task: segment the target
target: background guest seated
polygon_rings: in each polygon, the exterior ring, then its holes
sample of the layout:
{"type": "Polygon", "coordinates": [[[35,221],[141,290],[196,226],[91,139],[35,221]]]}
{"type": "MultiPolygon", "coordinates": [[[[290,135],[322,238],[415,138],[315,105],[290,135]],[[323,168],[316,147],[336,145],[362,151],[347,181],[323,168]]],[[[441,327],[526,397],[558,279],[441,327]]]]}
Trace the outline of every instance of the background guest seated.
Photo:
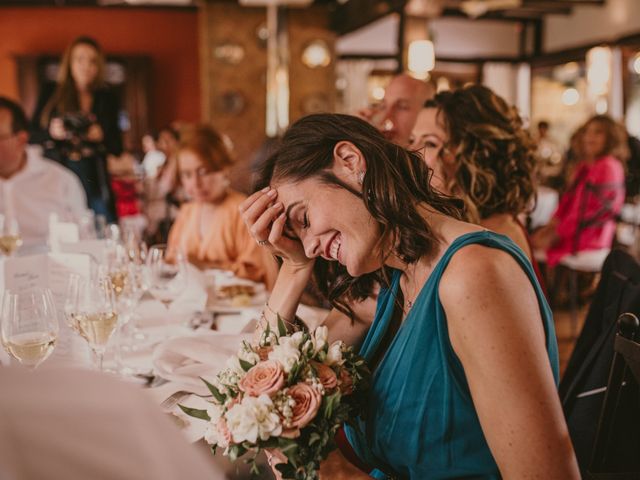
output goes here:
{"type": "Polygon", "coordinates": [[[621,160],[625,160],[627,155],[626,136],[624,129],[608,116],[598,114],[587,121],[579,138],[581,158],[573,171],[569,187],[561,197],[558,208],[549,224],[534,233],[532,241],[536,249],[546,250],[548,266],[554,267],[564,256],[586,250],[595,250],[610,247],[615,233],[615,217],[619,212],[625,199],[625,183],[624,168],[621,160]]]}
{"type": "Polygon", "coordinates": [[[83,188],[77,177],[63,167],[43,157],[39,146],[27,147],[28,135],[28,123],[22,108],[16,103],[4,97],[0,97],[0,210],[5,216],[10,217],[18,222],[21,237],[25,248],[46,246],[48,231],[48,219],[50,213],[56,213],[62,219],[71,220],[80,218],[86,210],[87,202],[83,188]]]}
{"type": "Polygon", "coordinates": [[[528,132],[523,128],[522,121],[515,107],[509,105],[491,90],[481,85],[474,85],[452,92],[443,92],[427,102],[419,115],[414,129],[410,148],[421,152],[428,166],[433,169],[431,184],[443,193],[461,198],[465,203],[467,220],[507,236],[517,244],[533,263],[538,279],[542,284],[542,279],[534,259],[526,230],[517,216],[525,213],[533,198],[536,161],[534,142],[528,132]]]}
{"type": "Polygon", "coordinates": [[[252,238],[242,220],[238,207],[246,197],[230,188],[227,172],[233,161],[220,135],[211,126],[199,125],[183,131],[178,156],[180,179],[187,195],[192,200],[182,206],[169,234],[169,250],[180,249],[187,255],[190,262],[202,267],[215,268],[230,270],[240,277],[258,281],[266,281],[269,261],[275,274],[275,262],[265,254],[252,238]]]}

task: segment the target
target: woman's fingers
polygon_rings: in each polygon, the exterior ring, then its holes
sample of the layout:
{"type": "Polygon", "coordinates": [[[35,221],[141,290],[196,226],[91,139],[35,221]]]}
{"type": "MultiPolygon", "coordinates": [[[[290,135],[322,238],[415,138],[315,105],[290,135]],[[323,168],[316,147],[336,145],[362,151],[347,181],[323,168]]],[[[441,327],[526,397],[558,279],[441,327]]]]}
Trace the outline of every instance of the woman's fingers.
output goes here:
{"type": "Polygon", "coordinates": [[[278,202],[267,208],[255,221],[250,228],[251,235],[258,240],[264,240],[269,237],[272,223],[280,214],[284,208],[281,202],[278,202]]]}
{"type": "Polygon", "coordinates": [[[268,241],[272,244],[276,246],[282,237],[286,220],[286,214],[284,211],[277,216],[277,217],[273,222],[271,228],[268,238],[268,241]]]}
{"type": "Polygon", "coordinates": [[[265,187],[265,188],[254,193],[249,196],[240,204],[239,209],[242,214],[253,205],[257,200],[270,191],[270,187],[265,187]]]}
{"type": "Polygon", "coordinates": [[[245,210],[242,215],[245,223],[249,229],[250,229],[266,209],[274,202],[277,195],[277,190],[269,190],[267,193],[263,193],[249,206],[245,210]]]}

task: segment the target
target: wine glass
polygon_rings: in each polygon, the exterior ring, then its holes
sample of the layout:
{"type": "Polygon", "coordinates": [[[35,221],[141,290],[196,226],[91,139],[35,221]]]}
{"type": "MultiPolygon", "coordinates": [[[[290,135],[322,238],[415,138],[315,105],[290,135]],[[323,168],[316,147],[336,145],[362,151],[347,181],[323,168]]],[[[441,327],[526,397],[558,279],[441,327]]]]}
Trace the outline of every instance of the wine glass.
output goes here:
{"type": "Polygon", "coordinates": [[[118,318],[115,301],[114,289],[108,276],[98,274],[87,280],[77,275],[71,275],[67,292],[68,297],[65,303],[65,315],[71,328],[87,341],[91,349],[98,358],[99,370],[103,371],[103,358],[109,342],[118,325],[118,318]]]}
{"type": "Polygon", "coordinates": [[[149,282],[148,289],[152,296],[163,304],[168,310],[172,302],[179,297],[186,288],[187,280],[187,274],[186,263],[181,252],[177,251],[172,252],[167,249],[167,245],[162,244],[152,246],[149,250],[147,258],[148,272],[149,282]]]}
{"type": "Polygon", "coordinates": [[[21,235],[20,237],[19,225],[16,219],[0,214],[0,252],[6,256],[10,256],[23,244],[21,235]]]}
{"type": "Polygon", "coordinates": [[[59,329],[53,298],[50,290],[46,288],[37,288],[30,291],[14,293],[10,291],[6,291],[3,297],[0,321],[0,337],[7,352],[21,363],[30,369],[34,369],[50,356],[54,349],[59,329]]]}

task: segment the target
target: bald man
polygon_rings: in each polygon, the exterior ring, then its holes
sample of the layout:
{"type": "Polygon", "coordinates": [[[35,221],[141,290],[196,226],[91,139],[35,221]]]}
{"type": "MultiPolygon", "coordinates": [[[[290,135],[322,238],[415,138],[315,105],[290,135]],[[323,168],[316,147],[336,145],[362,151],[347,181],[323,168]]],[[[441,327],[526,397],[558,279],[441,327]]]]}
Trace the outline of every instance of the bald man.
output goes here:
{"type": "Polygon", "coordinates": [[[383,100],[377,107],[365,109],[359,112],[359,115],[379,128],[388,139],[405,148],[409,146],[411,133],[415,124],[418,115],[426,100],[432,98],[435,93],[435,89],[431,84],[414,78],[406,74],[401,74],[394,77],[386,88],[383,100]]]}

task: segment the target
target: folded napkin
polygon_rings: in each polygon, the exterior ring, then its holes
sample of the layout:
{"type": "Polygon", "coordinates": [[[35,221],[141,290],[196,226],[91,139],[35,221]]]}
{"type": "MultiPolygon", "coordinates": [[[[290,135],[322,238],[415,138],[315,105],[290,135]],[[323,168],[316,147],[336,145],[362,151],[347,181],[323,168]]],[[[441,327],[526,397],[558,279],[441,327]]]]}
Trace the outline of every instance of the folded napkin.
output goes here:
{"type": "Polygon", "coordinates": [[[157,375],[168,380],[180,383],[199,390],[191,390],[195,393],[206,393],[206,389],[199,377],[212,381],[217,373],[225,367],[227,359],[235,353],[243,340],[251,341],[252,333],[232,334],[222,334],[214,332],[204,332],[196,336],[181,337],[168,340],[157,347],[154,352],[153,357],[154,370],[157,375]]]}

